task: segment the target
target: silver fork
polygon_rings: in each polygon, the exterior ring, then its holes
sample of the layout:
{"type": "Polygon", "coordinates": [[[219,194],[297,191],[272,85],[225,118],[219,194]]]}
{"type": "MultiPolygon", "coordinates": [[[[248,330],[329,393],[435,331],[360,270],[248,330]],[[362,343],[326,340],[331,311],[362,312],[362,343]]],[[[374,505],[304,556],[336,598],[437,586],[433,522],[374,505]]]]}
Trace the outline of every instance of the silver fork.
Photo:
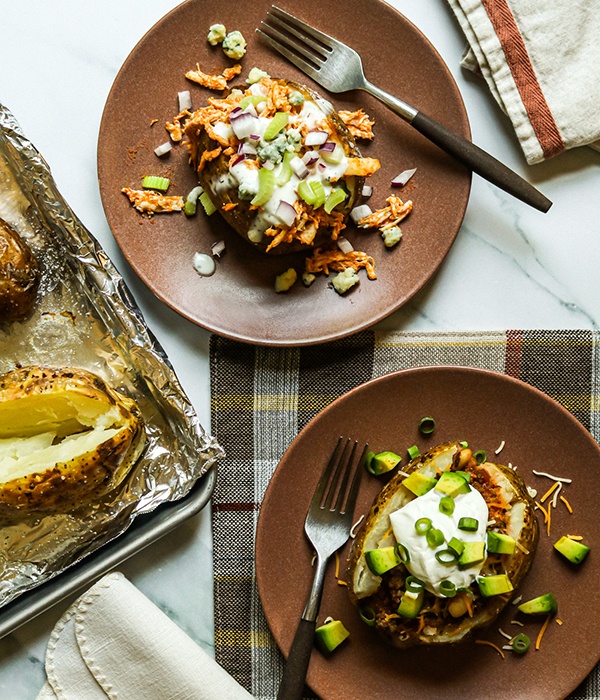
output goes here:
{"type": "Polygon", "coordinates": [[[352,476],[359,442],[340,437],[313,495],[305,521],[305,532],[316,552],[316,567],[312,587],[292,644],[276,700],[301,700],[312,649],[317,616],[322,594],[325,571],[330,557],[348,540],[353,523],[352,519],[362,470],[362,465],[368,446],[366,444],[352,476]]]}
{"type": "Polygon", "coordinates": [[[364,75],[362,61],[358,53],[340,41],[318,30],[276,6],[272,6],[272,11],[267,14],[267,22],[261,22],[262,28],[256,30],[274,48],[310,77],[330,92],[338,93],[361,88],[373,95],[427,138],[475,173],[531,206],[546,213],[553,203],[524,179],[485,151],[412,106],[370,83],[364,75]]]}

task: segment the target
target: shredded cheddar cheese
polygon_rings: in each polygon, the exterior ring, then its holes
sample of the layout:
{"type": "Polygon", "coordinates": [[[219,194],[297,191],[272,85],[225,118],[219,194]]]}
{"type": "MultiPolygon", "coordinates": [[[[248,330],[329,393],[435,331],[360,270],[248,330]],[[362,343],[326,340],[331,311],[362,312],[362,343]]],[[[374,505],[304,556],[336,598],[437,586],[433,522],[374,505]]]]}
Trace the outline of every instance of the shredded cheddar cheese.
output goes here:
{"type": "Polygon", "coordinates": [[[560,483],[560,482],[557,481],[552,485],[540,500],[541,503],[544,503],[553,492],[559,487],[560,483]]]}
{"type": "Polygon", "coordinates": [[[565,497],[561,495],[560,498],[560,499],[565,505],[569,513],[572,514],[573,512],[573,510],[570,504],[565,497]]]}
{"type": "Polygon", "coordinates": [[[535,645],[535,649],[538,650],[540,649],[542,639],[547,628],[551,617],[551,615],[547,615],[546,619],[536,639],[535,645]]]}

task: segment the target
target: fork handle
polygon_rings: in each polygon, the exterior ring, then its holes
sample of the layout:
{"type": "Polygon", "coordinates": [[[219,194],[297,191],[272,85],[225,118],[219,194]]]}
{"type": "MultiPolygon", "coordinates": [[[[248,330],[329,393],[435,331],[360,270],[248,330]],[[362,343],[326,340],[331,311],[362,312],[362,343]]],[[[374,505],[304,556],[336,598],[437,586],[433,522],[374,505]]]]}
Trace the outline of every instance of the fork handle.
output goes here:
{"type": "Polygon", "coordinates": [[[285,668],[283,677],[278,691],[277,700],[302,700],[306,676],[311,656],[316,625],[316,620],[307,620],[303,618],[299,624],[293,641],[285,668]]]}
{"type": "Polygon", "coordinates": [[[533,186],[505,165],[467,139],[459,135],[432,118],[391,95],[372,84],[367,82],[364,89],[381,101],[432,142],[471,170],[510,194],[536,209],[545,213],[552,206],[552,202],[533,186]]]}

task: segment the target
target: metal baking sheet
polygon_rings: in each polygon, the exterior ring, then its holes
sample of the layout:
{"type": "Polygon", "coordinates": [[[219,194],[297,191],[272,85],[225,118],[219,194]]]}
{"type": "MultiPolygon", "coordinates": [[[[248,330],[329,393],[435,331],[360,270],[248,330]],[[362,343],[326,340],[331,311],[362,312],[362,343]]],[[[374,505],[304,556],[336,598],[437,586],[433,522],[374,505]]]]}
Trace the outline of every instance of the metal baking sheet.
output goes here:
{"type": "MultiPolygon", "coordinates": [[[[129,539],[123,538],[138,519],[186,498],[193,490],[202,505],[209,499],[215,477],[212,468],[223,453],[215,439],[205,432],[162,347],[148,328],[140,310],[110,259],[60,195],[45,160],[25,136],[9,110],[0,105],[0,216],[12,226],[30,246],[42,270],[40,287],[33,311],[26,320],[8,323],[0,319],[0,374],[21,366],[36,365],[54,368],[82,368],[101,376],[110,386],[135,399],[145,421],[146,448],[122,484],[105,497],[69,512],[41,515],[32,514],[0,527],[0,613],[6,608],[10,620],[25,605],[28,614],[56,595],[51,581],[60,574],[60,588],[78,584],[82,576],[93,575],[100,563],[127,556],[129,539]],[[12,604],[27,593],[16,608],[12,604]],[[83,568],[71,568],[84,561],[83,568]],[[88,559],[97,552],[99,558],[88,559]]],[[[156,537],[186,512],[183,505],[147,522],[147,537],[156,537]],[[172,522],[165,514],[172,513],[172,522]]],[[[140,529],[130,530],[136,547],[140,545],[140,529]]]]}

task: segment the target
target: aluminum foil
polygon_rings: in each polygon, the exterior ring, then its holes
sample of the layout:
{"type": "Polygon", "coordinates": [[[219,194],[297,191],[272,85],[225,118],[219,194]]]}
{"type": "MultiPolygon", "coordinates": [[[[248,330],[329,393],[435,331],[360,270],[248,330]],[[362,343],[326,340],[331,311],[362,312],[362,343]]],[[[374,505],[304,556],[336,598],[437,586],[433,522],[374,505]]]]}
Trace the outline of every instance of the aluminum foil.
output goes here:
{"type": "Polygon", "coordinates": [[[42,269],[42,279],[33,315],[24,321],[0,325],[0,374],[20,366],[79,367],[98,374],[113,387],[137,400],[146,424],[147,447],[123,484],[102,500],[68,513],[34,518],[0,528],[0,606],[53,577],[124,532],[138,515],[150,512],[163,503],[184,497],[223,454],[216,440],[204,431],[190,402],[183,391],[165,353],[144,322],[143,316],[111,261],[59,194],[47,164],[21,131],[12,114],[0,104],[0,215],[28,242],[42,269]]]}

